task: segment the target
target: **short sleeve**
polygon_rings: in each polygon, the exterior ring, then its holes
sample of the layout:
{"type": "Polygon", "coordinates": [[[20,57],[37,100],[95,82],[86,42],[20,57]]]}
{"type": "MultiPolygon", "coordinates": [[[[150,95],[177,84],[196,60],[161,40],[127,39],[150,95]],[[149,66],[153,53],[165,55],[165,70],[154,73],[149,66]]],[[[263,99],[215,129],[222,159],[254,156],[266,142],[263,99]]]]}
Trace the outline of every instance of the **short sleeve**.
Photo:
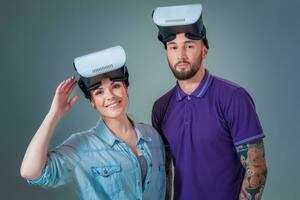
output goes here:
{"type": "Polygon", "coordinates": [[[155,104],[153,105],[152,114],[152,125],[159,133],[163,133],[162,132],[160,125],[160,121],[157,113],[157,105],[155,104]]]}
{"type": "Polygon", "coordinates": [[[237,88],[233,93],[226,112],[226,116],[231,135],[235,146],[236,146],[257,140],[262,138],[265,136],[262,129],[258,116],[256,112],[254,103],[251,97],[247,92],[247,91],[242,88],[237,88]]]}
{"type": "Polygon", "coordinates": [[[78,138],[72,136],[62,144],[57,147],[53,150],[48,152],[48,156],[47,161],[43,169],[41,174],[38,178],[31,180],[27,180],[28,183],[31,184],[40,186],[44,188],[48,188],[50,187],[54,188],[64,184],[70,181],[73,177],[74,169],[79,159],[75,147],[76,143],[78,143],[78,138]]]}

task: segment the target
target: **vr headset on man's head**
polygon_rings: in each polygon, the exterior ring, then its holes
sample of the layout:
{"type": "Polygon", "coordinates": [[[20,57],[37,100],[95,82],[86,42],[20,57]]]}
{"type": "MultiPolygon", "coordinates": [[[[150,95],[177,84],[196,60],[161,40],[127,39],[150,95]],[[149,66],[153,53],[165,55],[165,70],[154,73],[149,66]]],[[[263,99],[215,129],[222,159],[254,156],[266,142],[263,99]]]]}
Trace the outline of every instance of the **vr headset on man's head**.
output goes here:
{"type": "Polygon", "coordinates": [[[181,33],[185,33],[186,37],[192,40],[203,40],[205,46],[209,49],[208,41],[206,37],[206,29],[203,23],[202,18],[202,4],[192,4],[190,5],[171,6],[165,7],[159,7],[154,10],[152,14],[153,21],[157,26],[159,30],[158,34],[158,38],[161,42],[165,44],[175,39],[176,38],[176,34],[181,33]]]}

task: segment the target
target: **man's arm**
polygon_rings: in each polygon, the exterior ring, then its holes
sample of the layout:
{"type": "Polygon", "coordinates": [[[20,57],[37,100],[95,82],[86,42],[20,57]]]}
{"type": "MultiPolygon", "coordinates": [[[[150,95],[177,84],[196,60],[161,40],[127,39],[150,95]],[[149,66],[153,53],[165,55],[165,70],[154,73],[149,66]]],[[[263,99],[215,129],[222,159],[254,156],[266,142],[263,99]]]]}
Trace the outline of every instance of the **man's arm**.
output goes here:
{"type": "Polygon", "coordinates": [[[246,144],[241,145],[236,147],[237,152],[241,162],[246,171],[239,196],[239,200],[259,200],[262,198],[262,194],[265,186],[267,174],[267,168],[266,164],[265,157],[264,145],[262,140],[259,140],[252,143],[246,144]]]}
{"type": "Polygon", "coordinates": [[[166,147],[166,178],[166,193],[165,200],[170,200],[172,199],[172,195],[173,177],[172,160],[171,152],[169,147],[166,147]]]}
{"type": "Polygon", "coordinates": [[[165,200],[171,200],[172,198],[173,179],[172,158],[170,146],[167,140],[163,134],[161,128],[160,129],[160,124],[162,120],[162,116],[158,115],[155,109],[155,105],[153,106],[152,115],[152,125],[158,132],[161,136],[163,140],[165,148],[165,162],[166,180],[166,189],[165,200]]]}

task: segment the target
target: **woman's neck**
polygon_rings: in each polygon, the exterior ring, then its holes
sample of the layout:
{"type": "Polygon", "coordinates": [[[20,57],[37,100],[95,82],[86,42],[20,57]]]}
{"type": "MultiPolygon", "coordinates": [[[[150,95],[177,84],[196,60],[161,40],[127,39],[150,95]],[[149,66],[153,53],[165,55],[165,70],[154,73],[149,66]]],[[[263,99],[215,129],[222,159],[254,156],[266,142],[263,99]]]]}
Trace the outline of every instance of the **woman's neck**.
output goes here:
{"type": "Polygon", "coordinates": [[[115,118],[103,118],[103,120],[106,125],[111,131],[114,135],[120,138],[121,138],[125,135],[127,135],[133,131],[133,125],[131,121],[130,120],[127,115],[126,115],[115,118]]]}

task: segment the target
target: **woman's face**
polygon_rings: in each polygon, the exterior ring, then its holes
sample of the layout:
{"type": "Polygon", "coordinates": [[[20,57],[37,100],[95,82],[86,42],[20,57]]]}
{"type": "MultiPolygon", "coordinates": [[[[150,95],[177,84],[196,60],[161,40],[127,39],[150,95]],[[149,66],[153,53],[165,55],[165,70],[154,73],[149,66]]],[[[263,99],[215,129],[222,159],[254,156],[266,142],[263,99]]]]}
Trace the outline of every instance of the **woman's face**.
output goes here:
{"type": "Polygon", "coordinates": [[[117,118],[126,115],[126,111],[128,104],[128,90],[124,82],[120,81],[112,81],[108,78],[105,78],[101,80],[101,85],[96,89],[92,91],[91,92],[91,105],[98,110],[101,114],[103,118],[117,118]]]}

